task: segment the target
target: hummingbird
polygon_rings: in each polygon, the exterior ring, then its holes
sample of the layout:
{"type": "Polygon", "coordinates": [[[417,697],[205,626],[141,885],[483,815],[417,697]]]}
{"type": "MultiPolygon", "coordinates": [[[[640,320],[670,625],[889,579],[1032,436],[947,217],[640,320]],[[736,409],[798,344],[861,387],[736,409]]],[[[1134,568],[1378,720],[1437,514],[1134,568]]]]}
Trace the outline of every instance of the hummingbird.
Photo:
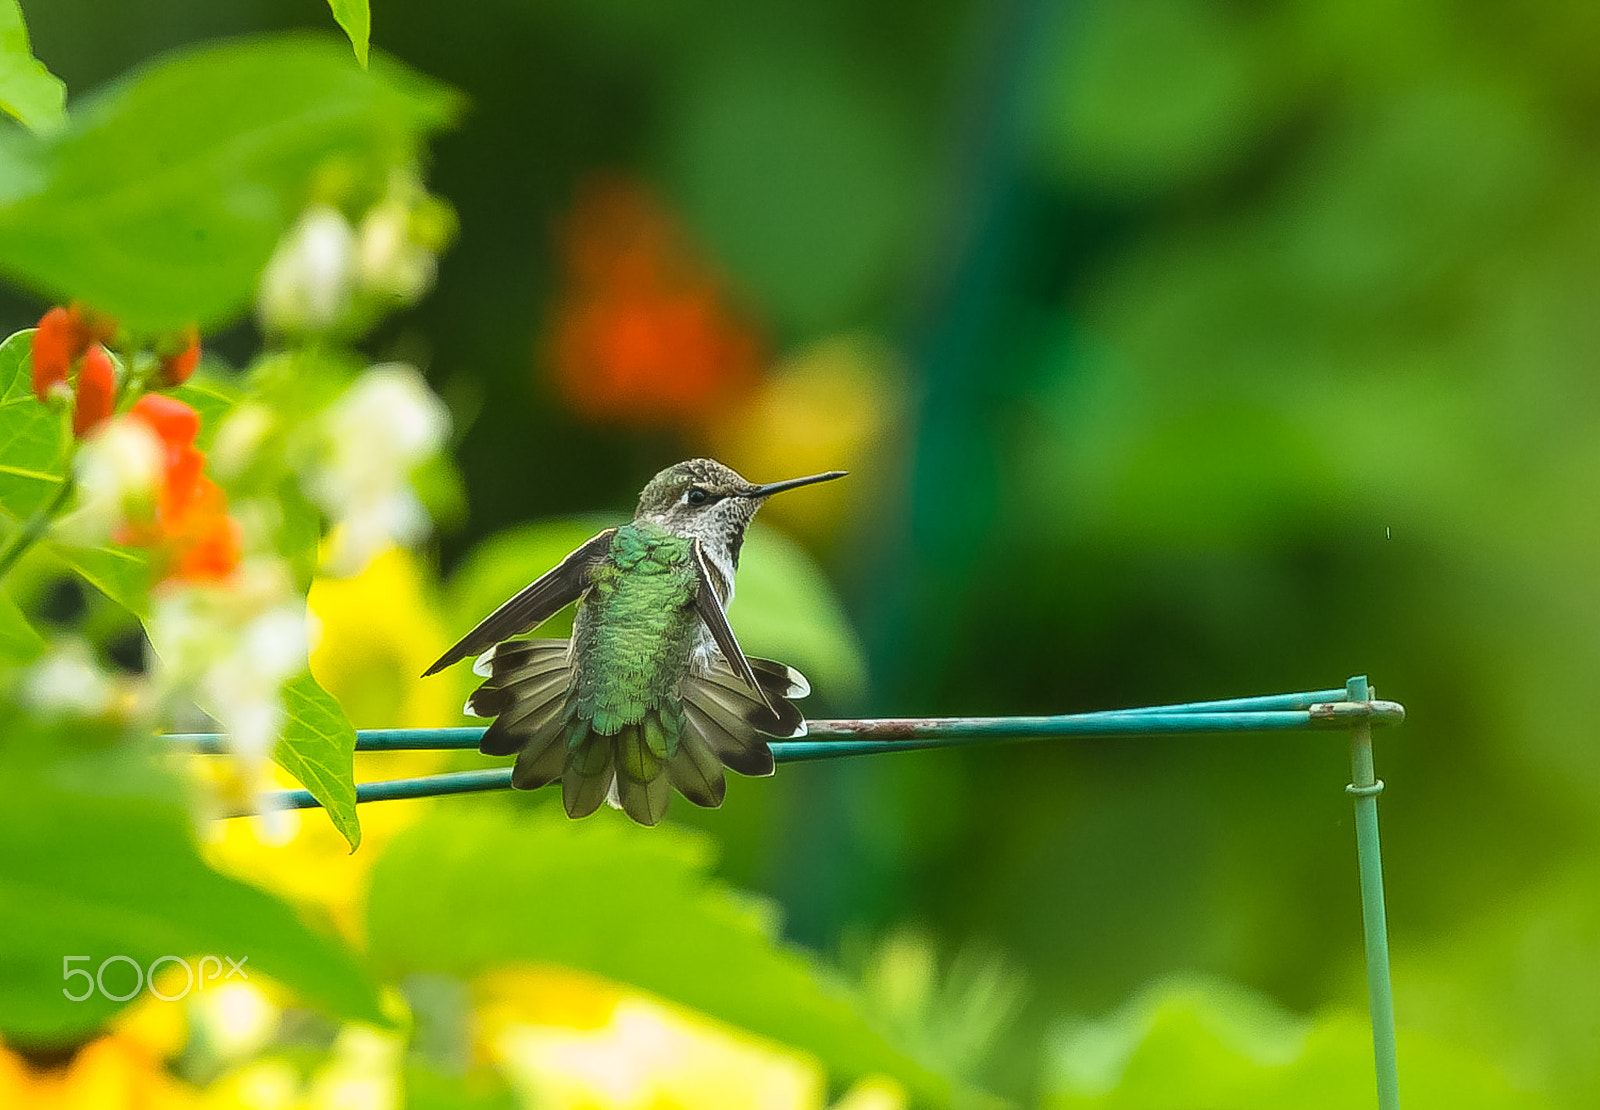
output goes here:
{"type": "Polygon", "coordinates": [[[804,675],[781,662],[744,656],[726,617],[746,528],[768,496],[846,475],[839,470],[758,486],[718,461],[699,457],[663,469],[643,488],[632,522],[600,532],[485,618],[426,671],[424,678],[472,655],[483,682],[469,697],[464,712],[494,720],[479,742],[482,754],[516,756],[511,785],[528,791],[561,779],[564,808],[571,818],[587,816],[608,799],[641,825],[655,825],[664,816],[674,787],[697,806],[718,807],[725,795],[724,767],[749,776],[771,775],[775,763],[765,737],[804,736],[806,720],[791,701],[811,692],[804,675]],[[573,601],[578,602],[570,640],[517,640],[573,601]]]}

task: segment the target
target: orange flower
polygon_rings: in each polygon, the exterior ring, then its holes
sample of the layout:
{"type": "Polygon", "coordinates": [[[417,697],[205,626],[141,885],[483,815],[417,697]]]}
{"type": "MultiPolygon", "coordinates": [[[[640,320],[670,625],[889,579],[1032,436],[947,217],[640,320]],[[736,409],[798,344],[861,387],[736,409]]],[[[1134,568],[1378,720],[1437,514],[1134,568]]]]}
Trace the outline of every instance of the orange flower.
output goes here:
{"type": "Polygon", "coordinates": [[[561,390],[574,409],[593,419],[610,419],[639,424],[696,424],[753,388],[761,361],[761,345],[754,330],[731,309],[718,282],[696,256],[679,224],[643,185],[624,179],[602,179],[586,184],[562,234],[566,291],[556,314],[551,354],[561,390]]]}
{"type": "Polygon", "coordinates": [[[99,343],[92,345],[84,357],[82,367],[78,374],[73,413],[73,430],[75,437],[81,439],[111,416],[115,394],[115,370],[109,354],[99,343]]]}
{"type": "Polygon", "coordinates": [[[198,413],[188,405],[173,398],[157,395],[145,395],[129,410],[133,416],[145,422],[168,447],[179,447],[192,445],[199,432],[200,420],[198,413]]]}
{"type": "Polygon", "coordinates": [[[193,1090],[172,1079],[148,1049],[131,1038],[113,1034],[96,1039],[74,1052],[67,1061],[56,1067],[38,1068],[0,1046],[0,1106],[25,1110],[97,1110],[125,1107],[188,1107],[198,1105],[193,1090]]]}
{"type": "Polygon", "coordinates": [[[68,309],[58,306],[50,309],[38,322],[32,345],[32,384],[36,397],[42,402],[46,401],[53,388],[66,382],[73,362],[83,354],[90,341],[75,313],[68,309]]]}
{"type": "Polygon", "coordinates": [[[226,498],[221,489],[208,479],[202,479],[196,503],[197,509],[184,517],[185,530],[173,537],[173,560],[165,577],[194,581],[223,579],[232,573],[241,558],[241,536],[238,524],[228,516],[226,498]]]}
{"type": "Polygon", "coordinates": [[[176,350],[157,349],[160,367],[154,383],[157,388],[165,388],[182,384],[192,375],[200,359],[201,349],[197,330],[191,326],[176,336],[176,350]]]}
{"type": "MultiPolygon", "coordinates": [[[[32,384],[36,397],[42,402],[47,401],[51,393],[66,383],[74,363],[87,354],[93,355],[92,346],[110,341],[116,331],[116,323],[111,318],[92,313],[75,302],[67,307],[53,306],[38,322],[32,345],[32,384]]],[[[100,382],[91,383],[91,392],[100,388],[100,382]]],[[[84,425],[91,428],[94,421],[84,425]]],[[[106,366],[111,365],[106,355],[106,366]]]]}
{"type": "Polygon", "coordinates": [[[205,455],[193,445],[200,426],[199,416],[191,407],[171,397],[150,394],[143,397],[130,409],[129,418],[142,422],[157,436],[165,451],[154,520],[129,523],[118,536],[119,542],[161,549],[165,554],[164,579],[213,580],[227,577],[238,564],[241,554],[241,538],[237,524],[228,516],[226,495],[204,472],[205,455]]]}

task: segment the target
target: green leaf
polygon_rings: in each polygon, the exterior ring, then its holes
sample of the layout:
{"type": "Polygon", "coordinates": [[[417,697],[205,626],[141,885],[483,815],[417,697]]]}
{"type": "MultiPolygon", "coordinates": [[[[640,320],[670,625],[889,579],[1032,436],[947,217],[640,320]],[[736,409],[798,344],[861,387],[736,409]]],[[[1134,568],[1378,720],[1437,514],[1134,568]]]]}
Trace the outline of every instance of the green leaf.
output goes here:
{"type": "Polygon", "coordinates": [[[284,687],[283,696],[288,722],[274,754],[275,760],[310,791],[327,813],[331,821],[355,851],[361,840],[353,773],[353,756],[357,734],[337,700],[307,672],[284,687]]]}
{"type": "MultiPolygon", "coordinates": [[[[123,1005],[94,992],[81,1003],[64,998],[63,989],[81,994],[82,977],[64,979],[64,957],[88,956],[71,965],[95,973],[110,956],[125,957],[145,971],[163,955],[190,960],[207,956],[242,961],[245,974],[270,976],[310,1002],[341,1018],[384,1023],[375,987],[352,953],[336,940],[308,928],[288,905],[251,885],[215,872],[204,864],[194,840],[193,821],[173,780],[157,770],[160,755],[103,726],[76,720],[48,728],[8,707],[0,714],[0,932],[0,1031],[15,1043],[57,1044],[83,1038],[123,1005]]],[[[128,961],[109,964],[103,980],[110,994],[127,994],[135,982],[128,961]]]]}
{"type": "Polygon", "coordinates": [[[750,528],[740,557],[735,596],[727,615],[747,654],[779,659],[805,672],[817,693],[835,705],[844,704],[863,693],[867,679],[864,652],[826,575],[805,550],[774,529],[757,526],[750,528]]]}
{"type": "Polygon", "coordinates": [[[776,937],[773,907],[741,895],[708,877],[712,849],[707,839],[673,828],[641,829],[608,812],[578,823],[550,809],[518,812],[507,806],[439,809],[400,835],[374,866],[368,906],[369,950],[383,973],[397,977],[421,970],[468,976],[509,961],[540,961],[590,971],[819,1056],[835,1081],[879,1073],[894,1076],[923,1102],[941,1104],[949,1098],[948,1085],[883,1038],[862,1016],[856,994],[776,937]]]}
{"type": "MultiPolygon", "coordinates": [[[[1055,1110],[1149,1110],[1177,1106],[1293,1107],[1310,1110],[1372,1104],[1374,1093],[1371,1031],[1364,1014],[1350,1009],[1333,1010],[1312,1018],[1290,1013],[1267,998],[1233,984],[1207,979],[1176,979],[1154,985],[1103,1021],[1070,1023],[1058,1030],[1048,1055],[1045,1106],[1055,1110]]],[[[1459,1108],[1533,1108],[1546,1103],[1514,1088],[1479,1055],[1425,1037],[1400,1036],[1401,1083],[1410,1104],[1459,1108]]]]}
{"type": "Polygon", "coordinates": [[[0,265],[12,278],[53,299],[82,299],[137,330],[169,330],[198,322],[204,331],[237,317],[253,299],[258,276],[279,238],[313,194],[336,203],[375,199],[394,166],[414,161],[423,136],[444,126],[455,113],[457,98],[441,86],[390,62],[363,73],[334,44],[301,36],[236,42],[170,55],[98,94],[60,135],[44,141],[17,134],[0,143],[0,265]]]}
{"type": "Polygon", "coordinates": [[[17,0],[0,0],[0,108],[34,131],[42,134],[59,130],[66,122],[64,104],[66,92],[64,83],[33,56],[28,31],[17,0]]]}
{"type": "Polygon", "coordinates": [[[144,616],[148,611],[148,597],[150,586],[150,564],[146,554],[138,549],[109,544],[92,547],[74,547],[52,540],[43,545],[64,564],[100,592],[135,615],[144,616]]]}
{"type": "Polygon", "coordinates": [[[356,57],[362,68],[367,68],[370,34],[370,12],[368,0],[328,0],[331,11],[340,27],[344,30],[349,38],[356,57]]]}
{"type": "Polygon", "coordinates": [[[12,663],[24,663],[36,658],[44,649],[44,640],[27,619],[9,592],[0,589],[0,660],[12,663]]]}
{"type": "Polygon", "coordinates": [[[195,445],[202,450],[208,450],[219,426],[240,402],[240,391],[234,381],[203,361],[196,374],[186,383],[166,392],[193,408],[201,417],[201,427],[195,445]]]}
{"type": "Polygon", "coordinates": [[[13,333],[0,346],[0,508],[20,522],[29,518],[55,496],[61,484],[70,437],[62,414],[41,403],[34,395],[32,385],[31,352],[33,329],[13,333]]]}

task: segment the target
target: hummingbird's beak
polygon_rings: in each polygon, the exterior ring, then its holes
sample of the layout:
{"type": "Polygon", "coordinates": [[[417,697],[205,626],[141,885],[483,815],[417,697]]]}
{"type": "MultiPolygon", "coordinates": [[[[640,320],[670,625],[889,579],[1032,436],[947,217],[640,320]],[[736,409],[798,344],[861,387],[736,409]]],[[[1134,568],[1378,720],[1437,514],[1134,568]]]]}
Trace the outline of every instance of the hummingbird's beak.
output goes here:
{"type": "Polygon", "coordinates": [[[743,496],[754,498],[763,498],[776,493],[808,485],[837,479],[846,476],[848,472],[837,470],[810,476],[756,486],[746,492],[743,496]]]}

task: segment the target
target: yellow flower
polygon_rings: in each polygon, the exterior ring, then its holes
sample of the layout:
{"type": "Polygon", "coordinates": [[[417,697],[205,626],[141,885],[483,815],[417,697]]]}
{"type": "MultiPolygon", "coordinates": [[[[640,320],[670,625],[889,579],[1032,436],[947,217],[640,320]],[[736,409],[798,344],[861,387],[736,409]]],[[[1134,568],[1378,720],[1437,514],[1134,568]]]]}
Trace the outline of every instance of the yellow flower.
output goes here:
{"type": "Polygon", "coordinates": [[[854,472],[846,482],[830,484],[802,498],[773,498],[762,516],[812,540],[826,538],[838,528],[847,510],[868,503],[874,474],[884,473],[874,460],[885,456],[905,404],[900,376],[887,347],[863,337],[847,335],[827,338],[786,359],[759,388],[754,397],[713,428],[711,447],[717,456],[754,480],[761,481],[840,468],[854,472]]]}
{"type": "MultiPolygon", "coordinates": [[[[778,1046],[573,970],[532,966],[498,970],[477,982],[479,1046],[529,1104],[561,1110],[708,1110],[755,1107],[771,1110],[821,1110],[826,1079],[819,1064],[806,1054],[778,1046]]],[[[860,1105],[876,1110],[882,1104],[868,1101],[860,1105]]]]}
{"type": "Polygon", "coordinates": [[[419,677],[450,642],[432,599],[432,583],[427,581],[415,556],[402,549],[392,547],[351,578],[317,578],[309,590],[308,603],[317,631],[310,664],[314,677],[339,700],[356,727],[439,727],[459,724],[464,691],[447,679],[423,680],[419,677]]]}
{"type": "Polygon", "coordinates": [[[135,1038],[112,1033],[84,1045],[59,1066],[39,1067],[0,1045],[0,1105],[9,1110],[185,1110],[199,1105],[194,1090],[167,1075],[159,1058],[135,1038]]]}
{"type": "MultiPolygon", "coordinates": [[[[279,811],[268,816],[215,821],[206,826],[210,837],[201,847],[211,865],[326,915],[346,938],[358,942],[364,934],[361,914],[370,868],[388,843],[434,803],[430,800],[390,802],[361,806],[362,844],[353,854],[343,837],[319,809],[279,811]]],[[[278,786],[289,788],[299,785],[277,767],[272,768],[278,786]]],[[[418,753],[417,757],[389,757],[407,759],[420,757],[431,770],[439,753],[418,753]]],[[[364,771],[358,763],[357,778],[386,777],[364,771]]]]}

